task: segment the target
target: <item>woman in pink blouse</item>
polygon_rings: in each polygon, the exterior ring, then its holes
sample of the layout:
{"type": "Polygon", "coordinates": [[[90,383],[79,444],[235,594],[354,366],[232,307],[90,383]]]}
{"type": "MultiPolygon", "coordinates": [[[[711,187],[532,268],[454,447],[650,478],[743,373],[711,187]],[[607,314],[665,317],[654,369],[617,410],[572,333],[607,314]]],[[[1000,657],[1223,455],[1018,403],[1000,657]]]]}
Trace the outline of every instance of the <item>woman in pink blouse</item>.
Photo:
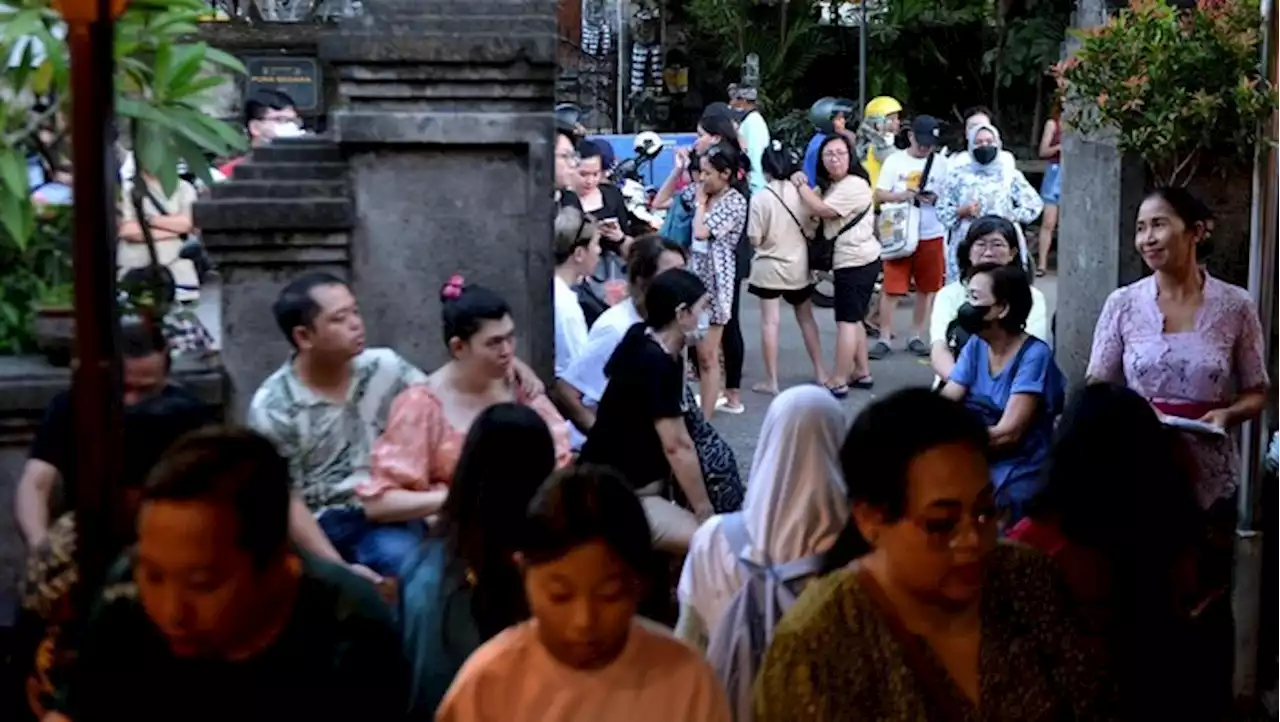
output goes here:
{"type": "Polygon", "coordinates": [[[479,286],[464,287],[462,276],[454,275],[442,290],[442,326],[452,359],[421,384],[409,387],[394,400],[385,430],[371,451],[370,478],[355,489],[370,520],[385,523],[422,519],[438,512],[445,500],[465,437],[475,419],[493,404],[512,402],[529,406],[547,422],[555,443],[557,468],[571,461],[569,426],[544,394],[530,396],[513,377],[515,327],[508,304],[494,292],[479,286]]]}
{"type": "Polygon", "coordinates": [[[1211,212],[1184,188],[1165,188],[1151,192],[1139,209],[1135,246],[1154,274],[1111,293],[1097,323],[1087,375],[1091,382],[1123,383],[1142,395],[1164,416],[1201,421],[1228,433],[1187,432],[1182,434],[1195,461],[1196,497],[1205,510],[1234,494],[1239,468],[1238,451],[1230,432],[1241,422],[1254,418],[1263,410],[1269,381],[1264,364],[1264,341],[1255,305],[1246,290],[1211,277],[1197,261],[1197,248],[1205,239],[1213,221],[1211,212]]]}

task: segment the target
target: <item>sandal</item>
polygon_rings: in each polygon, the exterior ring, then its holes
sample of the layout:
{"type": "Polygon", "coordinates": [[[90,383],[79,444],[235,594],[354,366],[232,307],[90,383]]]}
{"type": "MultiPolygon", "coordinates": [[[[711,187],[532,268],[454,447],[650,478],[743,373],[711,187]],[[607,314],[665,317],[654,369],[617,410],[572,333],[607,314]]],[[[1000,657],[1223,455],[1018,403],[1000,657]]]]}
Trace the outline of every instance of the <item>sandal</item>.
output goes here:
{"type": "Polygon", "coordinates": [[[854,380],[850,383],[850,387],[859,389],[868,390],[874,388],[874,378],[871,376],[865,376],[854,380]]]}
{"type": "Polygon", "coordinates": [[[780,392],[777,386],[772,386],[763,382],[760,382],[753,385],[751,390],[756,393],[767,395],[776,395],[780,392]]]}
{"type": "Polygon", "coordinates": [[[1047,269],[1039,268],[1034,272],[1037,278],[1043,277],[1047,274],[1047,269]]]}
{"type": "Polygon", "coordinates": [[[842,384],[833,387],[831,386],[826,386],[827,390],[837,399],[843,399],[847,397],[849,392],[849,386],[846,384],[842,384]]]}

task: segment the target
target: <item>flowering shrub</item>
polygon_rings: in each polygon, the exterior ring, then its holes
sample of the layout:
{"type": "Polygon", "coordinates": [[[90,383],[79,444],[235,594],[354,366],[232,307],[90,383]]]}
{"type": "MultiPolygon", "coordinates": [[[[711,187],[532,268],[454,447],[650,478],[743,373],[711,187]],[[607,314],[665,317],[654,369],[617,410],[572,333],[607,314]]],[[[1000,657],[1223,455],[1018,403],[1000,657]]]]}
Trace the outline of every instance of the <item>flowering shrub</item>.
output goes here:
{"type": "Polygon", "coordinates": [[[1138,155],[1147,163],[1159,183],[1185,186],[1205,158],[1230,165],[1252,162],[1261,125],[1277,107],[1276,91],[1262,79],[1259,0],[1199,0],[1195,8],[1180,12],[1162,0],[1131,0],[1130,6],[1115,15],[1104,25],[1081,32],[1082,45],[1074,56],[1054,67],[1054,74],[1066,102],[1065,123],[1084,134],[1114,129],[1121,150],[1138,155]]]}

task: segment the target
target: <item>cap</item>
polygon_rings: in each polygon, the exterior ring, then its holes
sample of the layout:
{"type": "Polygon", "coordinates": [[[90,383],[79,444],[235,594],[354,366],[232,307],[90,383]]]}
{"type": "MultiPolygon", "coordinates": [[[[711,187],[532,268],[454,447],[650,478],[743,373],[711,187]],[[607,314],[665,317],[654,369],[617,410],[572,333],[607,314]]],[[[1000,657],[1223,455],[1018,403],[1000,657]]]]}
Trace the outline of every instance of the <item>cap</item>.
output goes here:
{"type": "Polygon", "coordinates": [[[936,147],[940,142],[941,133],[939,121],[930,115],[920,115],[915,118],[911,126],[911,132],[917,144],[924,147],[936,147]]]}
{"type": "Polygon", "coordinates": [[[702,114],[700,119],[707,119],[716,116],[724,116],[736,123],[741,121],[743,117],[742,113],[734,109],[726,103],[717,101],[707,105],[702,114]]]}

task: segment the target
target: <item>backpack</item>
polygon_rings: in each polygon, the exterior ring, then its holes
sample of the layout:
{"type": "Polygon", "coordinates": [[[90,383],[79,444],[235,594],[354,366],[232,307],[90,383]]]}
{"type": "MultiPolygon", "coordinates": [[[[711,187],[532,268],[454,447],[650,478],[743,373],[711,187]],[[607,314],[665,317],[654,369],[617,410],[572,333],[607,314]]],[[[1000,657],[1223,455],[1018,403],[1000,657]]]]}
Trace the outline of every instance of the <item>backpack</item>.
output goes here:
{"type": "Polygon", "coordinates": [[[861,222],[874,206],[874,203],[840,228],[831,238],[826,238],[825,221],[819,220],[814,236],[809,242],[808,251],[809,269],[816,271],[824,272],[833,270],[835,242],[838,238],[861,222]]]}
{"type": "Polygon", "coordinates": [[[753,688],[763,657],[779,621],[794,604],[806,584],[820,573],[823,563],[823,555],[813,555],[777,565],[767,564],[763,566],[742,558],[750,542],[742,513],[722,515],[720,527],[734,554],[745,573],[744,583],[726,607],[724,614],[710,634],[707,657],[727,693],[735,722],[750,722],[754,719],[753,704],[753,688]]]}
{"type": "Polygon", "coordinates": [[[428,537],[402,567],[399,588],[399,615],[404,653],[411,666],[410,710],[423,719],[432,719],[446,692],[463,663],[482,643],[481,635],[475,624],[471,609],[471,589],[461,565],[452,559],[444,539],[428,537]]]}
{"type": "Polygon", "coordinates": [[[692,225],[694,216],[693,209],[685,202],[683,191],[674,197],[669,207],[659,234],[663,237],[677,242],[687,249],[691,246],[693,230],[692,225]]]}

